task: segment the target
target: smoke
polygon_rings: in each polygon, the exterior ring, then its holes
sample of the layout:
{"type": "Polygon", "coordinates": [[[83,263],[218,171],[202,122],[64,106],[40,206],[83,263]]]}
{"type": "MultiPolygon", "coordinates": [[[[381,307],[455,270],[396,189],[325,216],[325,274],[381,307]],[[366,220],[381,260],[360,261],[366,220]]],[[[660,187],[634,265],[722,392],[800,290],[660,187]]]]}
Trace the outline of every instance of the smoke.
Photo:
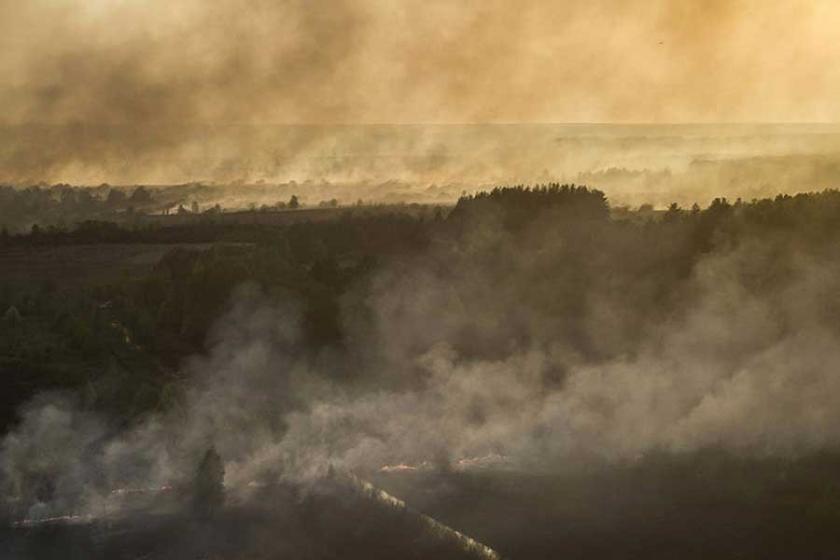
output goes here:
{"type": "Polygon", "coordinates": [[[71,399],[57,395],[42,395],[33,400],[21,413],[20,428],[5,437],[2,444],[4,498],[22,501],[25,507],[30,508],[29,515],[47,517],[54,512],[61,514],[75,509],[95,492],[94,483],[90,476],[90,447],[105,434],[104,426],[98,419],[80,412],[71,399]]]}
{"type": "Polygon", "coordinates": [[[837,119],[832,98],[840,77],[829,63],[837,53],[832,34],[836,8],[831,2],[816,2],[803,9],[783,2],[709,2],[689,7],[675,2],[618,2],[610,0],[581,5],[528,2],[515,8],[504,2],[390,2],[333,0],[317,4],[296,0],[251,2],[246,8],[231,0],[162,2],[36,1],[23,4],[7,1],[2,4],[4,42],[14,49],[4,49],[2,64],[7,121],[110,123],[248,122],[301,123],[529,122],[820,121],[837,119]]]}
{"type": "Polygon", "coordinates": [[[840,358],[835,316],[839,274],[830,244],[801,236],[743,235],[738,243],[720,243],[693,263],[684,280],[678,282],[666,265],[648,262],[643,252],[628,254],[620,224],[564,222],[548,211],[520,234],[511,234],[491,211],[475,217],[461,233],[441,235],[427,253],[391,265],[346,296],[344,318],[350,349],[312,359],[300,348],[298,308],[293,301],[270,300],[251,287],[242,288],[210,338],[207,355],[194,357],[184,368],[190,382],[182,407],[150,416],[129,430],[108,431],[109,421],[81,410],[66,398],[41,396],[23,410],[20,424],[2,442],[3,494],[16,503],[49,503],[54,513],[99,507],[114,488],[186,484],[204,450],[214,444],[226,462],[226,485],[232,496],[247,497],[257,483],[282,479],[303,482],[321,478],[333,468],[364,472],[395,464],[469,465],[474,457],[504,457],[508,467],[540,472],[602,462],[632,463],[653,452],[687,453],[712,447],[753,457],[794,457],[840,445],[840,413],[835,399],[840,383],[833,366],[840,358]],[[666,297],[660,288],[671,281],[679,286],[666,297]]]}
{"type": "MultiPolygon", "coordinates": [[[[0,129],[0,179],[19,184],[67,182],[85,185],[114,184],[180,184],[198,180],[213,182],[202,202],[244,207],[251,203],[271,205],[296,193],[311,202],[336,198],[343,203],[364,201],[447,203],[456,200],[464,190],[470,192],[496,184],[530,183],[558,180],[593,186],[611,192],[614,204],[701,204],[717,196],[747,199],[838,185],[840,135],[835,125],[693,125],[653,126],[573,125],[237,126],[182,125],[166,138],[166,126],[155,126],[147,133],[142,126],[99,126],[79,124],[60,127],[22,126],[0,129]]],[[[175,199],[201,194],[181,186],[182,192],[171,191],[175,199]]]]}
{"type": "MultiPolygon", "coordinates": [[[[693,7],[667,0],[602,1],[585,3],[508,2],[349,1],[259,0],[244,6],[231,0],[127,1],[34,0],[28,2],[0,1],[0,125],[0,180],[13,182],[172,183],[201,180],[371,179],[404,179],[425,183],[465,180],[473,182],[552,180],[621,163],[622,150],[590,149],[568,153],[529,127],[503,133],[457,129],[453,139],[442,139],[441,130],[407,127],[396,134],[386,128],[324,125],[441,123],[830,122],[839,119],[833,93],[840,87],[833,23],[838,16],[836,4],[825,0],[798,7],[779,1],[704,2],[693,7]],[[533,177],[548,167],[551,177],[533,177]]],[[[680,138],[664,143],[669,152],[680,138]]]]}

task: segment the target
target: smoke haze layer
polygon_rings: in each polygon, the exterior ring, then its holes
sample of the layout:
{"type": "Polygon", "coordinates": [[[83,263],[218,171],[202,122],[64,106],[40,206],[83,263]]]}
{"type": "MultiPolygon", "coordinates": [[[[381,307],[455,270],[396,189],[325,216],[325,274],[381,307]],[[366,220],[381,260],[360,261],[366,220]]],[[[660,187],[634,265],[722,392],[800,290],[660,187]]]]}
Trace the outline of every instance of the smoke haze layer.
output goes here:
{"type": "Polygon", "coordinates": [[[530,1],[513,6],[505,2],[352,2],[256,1],[245,6],[229,0],[167,2],[44,0],[21,3],[5,0],[0,6],[4,47],[0,65],[5,122],[117,124],[245,123],[590,122],[826,122],[839,118],[833,96],[840,85],[840,75],[831,63],[838,53],[833,36],[838,7],[825,0],[803,6],[780,1],[705,2],[696,6],[664,0],[649,2],[604,0],[583,4],[530,1]]]}
{"type": "MultiPolygon", "coordinates": [[[[692,8],[670,0],[573,3],[440,2],[256,1],[245,6],[229,0],[129,1],[34,0],[25,3],[3,0],[0,13],[0,181],[15,183],[60,182],[95,184],[175,183],[192,181],[397,180],[416,182],[419,190],[433,183],[456,183],[470,190],[493,182],[574,181],[577,174],[624,167],[633,172],[676,172],[695,159],[747,150],[747,158],[830,153],[832,166],[838,152],[836,129],[829,135],[793,132],[781,145],[775,132],[709,129],[699,141],[693,130],[604,131],[533,128],[337,127],[333,125],[440,123],[609,123],[836,122],[840,116],[833,98],[840,85],[833,32],[839,9],[827,0],[798,5],[782,1],[705,2],[692,8]]],[[[826,187],[774,182],[747,173],[753,184],[739,192],[711,177],[702,179],[708,189],[651,179],[634,186],[630,202],[687,195],[695,200],[716,193],[737,196],[826,187]]],[[[612,183],[599,185],[620,198],[626,187],[612,183]]]]}
{"type": "Polygon", "coordinates": [[[651,203],[662,208],[675,201],[685,205],[708,202],[716,196],[749,199],[837,186],[840,182],[840,129],[833,125],[567,125],[536,124],[494,125],[260,126],[183,125],[178,127],[134,125],[104,126],[80,123],[66,126],[17,126],[0,128],[0,180],[21,186],[44,182],[89,185],[175,184],[197,181],[214,182],[215,195],[201,199],[201,204],[246,207],[251,203],[272,205],[294,193],[311,202],[336,198],[344,205],[354,201],[452,203],[462,194],[495,185],[559,180],[592,186],[608,191],[613,205],[651,203]]]}

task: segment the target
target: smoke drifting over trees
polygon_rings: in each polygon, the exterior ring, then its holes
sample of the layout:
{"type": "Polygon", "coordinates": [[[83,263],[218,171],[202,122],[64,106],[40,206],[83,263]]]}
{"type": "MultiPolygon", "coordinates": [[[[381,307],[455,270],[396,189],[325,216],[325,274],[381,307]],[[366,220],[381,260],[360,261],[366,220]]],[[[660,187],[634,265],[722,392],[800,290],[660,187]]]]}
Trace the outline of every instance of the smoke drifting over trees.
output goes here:
{"type": "Polygon", "coordinates": [[[793,3],[782,0],[596,0],[585,2],[458,0],[0,0],[0,540],[49,519],[85,523],[98,518],[133,542],[167,535],[179,544],[166,554],[208,557],[234,533],[250,549],[264,551],[279,518],[290,535],[272,555],[335,557],[325,542],[380,542],[373,530],[357,532],[345,519],[360,511],[383,528],[392,551],[414,541],[415,557],[463,557],[462,551],[498,553],[408,509],[361,478],[391,483],[466,524],[493,538],[524,557],[565,557],[581,537],[599,559],[611,534],[625,537],[628,556],[727,557],[703,547],[714,541],[736,558],[744,551],[830,550],[840,519],[840,321],[840,127],[839,4],[830,0],[793,3]],[[418,527],[438,529],[451,540],[416,538],[418,527]],[[669,543],[700,542],[687,554],[667,554],[669,543]],[[753,533],[732,545],[738,526],[753,533]]]}
{"type": "MultiPolygon", "coordinates": [[[[3,465],[7,499],[34,500],[40,479],[52,479],[51,508],[91,506],[114,486],[179,484],[187,480],[211,440],[225,459],[225,485],[235,495],[247,495],[253,481],[318,479],[334,467],[368,473],[386,465],[500,457],[509,468],[541,473],[601,462],[630,464],[655,452],[685,453],[714,448],[749,457],[795,457],[836,448],[839,443],[834,366],[837,344],[836,216],[840,201],[836,192],[734,204],[719,199],[703,212],[673,209],[653,219],[632,213],[609,217],[606,200],[599,191],[555,186],[540,191],[501,190],[460,201],[445,222],[428,222],[426,249],[404,249],[350,283],[339,282],[334,262],[354,254],[333,243],[348,236],[327,237],[309,280],[319,287],[303,300],[273,283],[294,269],[258,280],[264,286],[239,293],[213,329],[204,352],[182,366],[188,380],[175,407],[133,420],[130,427],[110,436],[104,427],[114,421],[73,404],[64,397],[39,398],[26,406],[20,422],[3,441],[3,465]],[[329,292],[333,285],[339,331],[332,335],[317,326],[329,292]]],[[[353,221],[307,226],[314,232],[353,227],[353,221]]],[[[164,305],[160,324],[187,319],[164,305]]],[[[207,269],[195,262],[178,274],[205,274],[207,269]]],[[[290,256],[262,254],[263,267],[276,257],[291,264],[290,256]]]]}

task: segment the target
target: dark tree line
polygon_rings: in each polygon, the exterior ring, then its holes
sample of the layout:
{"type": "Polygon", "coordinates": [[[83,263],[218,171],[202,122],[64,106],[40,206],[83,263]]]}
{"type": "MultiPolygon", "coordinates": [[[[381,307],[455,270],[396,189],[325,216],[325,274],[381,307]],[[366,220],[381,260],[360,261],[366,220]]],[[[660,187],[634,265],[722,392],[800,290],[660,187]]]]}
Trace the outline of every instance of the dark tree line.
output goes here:
{"type": "Polygon", "coordinates": [[[86,220],[115,219],[150,209],[156,204],[151,190],[141,186],[132,188],[119,188],[103,185],[93,188],[77,187],[61,184],[49,186],[34,186],[23,189],[0,185],[0,226],[8,232],[28,231],[34,227],[36,232],[51,228],[65,228],[70,225],[86,220]]]}

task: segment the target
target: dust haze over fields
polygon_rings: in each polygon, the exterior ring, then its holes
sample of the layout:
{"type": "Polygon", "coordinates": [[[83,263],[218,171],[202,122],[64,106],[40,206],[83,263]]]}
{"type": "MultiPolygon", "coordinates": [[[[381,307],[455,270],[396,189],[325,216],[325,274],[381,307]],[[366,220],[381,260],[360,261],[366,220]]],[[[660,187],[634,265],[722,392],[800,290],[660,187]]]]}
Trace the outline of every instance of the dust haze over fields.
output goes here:
{"type": "Polygon", "coordinates": [[[416,200],[435,200],[424,191],[431,185],[451,185],[439,198],[446,200],[489,183],[544,180],[583,181],[608,190],[615,203],[703,202],[716,195],[749,197],[836,185],[840,135],[837,127],[598,127],[528,126],[524,123],[691,123],[834,122],[840,115],[833,96],[840,87],[840,72],[832,62],[840,54],[833,33],[838,8],[830,2],[709,1],[690,5],[663,1],[564,3],[328,1],[239,2],[185,0],[178,2],[36,0],[0,3],[1,181],[15,183],[111,184],[311,180],[349,183],[335,197],[354,201],[352,182],[406,181],[416,200]],[[469,122],[483,126],[427,126],[469,122]],[[790,170],[778,175],[779,157],[790,170]]]}

